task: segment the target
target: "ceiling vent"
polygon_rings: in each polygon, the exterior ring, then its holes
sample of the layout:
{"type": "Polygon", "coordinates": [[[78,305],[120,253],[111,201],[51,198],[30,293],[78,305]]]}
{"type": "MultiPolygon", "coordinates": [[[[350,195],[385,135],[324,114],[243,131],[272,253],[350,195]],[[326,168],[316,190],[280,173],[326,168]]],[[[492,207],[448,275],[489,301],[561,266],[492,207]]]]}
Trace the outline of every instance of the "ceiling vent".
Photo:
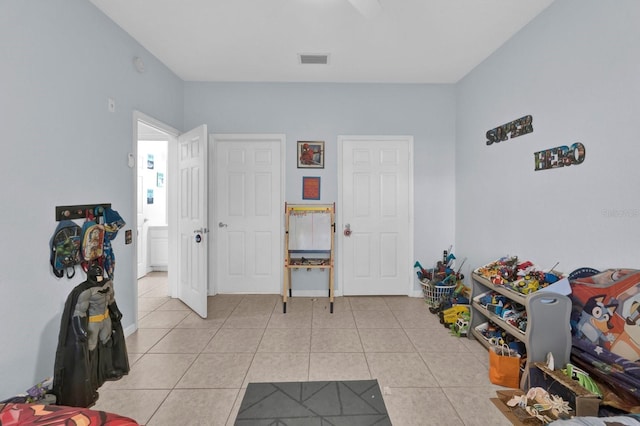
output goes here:
{"type": "Polygon", "coordinates": [[[329,54],[300,54],[299,59],[301,64],[328,65],[329,54]]]}

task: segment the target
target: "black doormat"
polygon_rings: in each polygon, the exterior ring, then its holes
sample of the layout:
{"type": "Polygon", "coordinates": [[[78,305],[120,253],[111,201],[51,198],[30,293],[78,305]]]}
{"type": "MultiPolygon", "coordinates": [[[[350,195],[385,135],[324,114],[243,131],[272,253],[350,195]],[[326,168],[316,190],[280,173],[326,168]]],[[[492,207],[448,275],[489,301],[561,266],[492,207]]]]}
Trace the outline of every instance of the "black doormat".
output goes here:
{"type": "Polygon", "coordinates": [[[364,380],[360,381],[333,381],[266,383],[249,383],[235,422],[236,426],[258,425],[317,426],[324,425],[347,426],[391,425],[377,380],[364,380]]]}

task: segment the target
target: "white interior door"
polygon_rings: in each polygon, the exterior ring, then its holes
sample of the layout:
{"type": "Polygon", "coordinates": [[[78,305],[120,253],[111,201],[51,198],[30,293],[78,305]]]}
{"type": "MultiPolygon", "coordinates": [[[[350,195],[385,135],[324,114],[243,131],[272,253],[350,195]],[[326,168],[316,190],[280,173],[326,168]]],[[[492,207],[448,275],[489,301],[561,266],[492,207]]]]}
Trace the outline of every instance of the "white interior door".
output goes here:
{"type": "Polygon", "coordinates": [[[341,285],[345,295],[410,295],[412,286],[413,240],[413,206],[412,137],[353,137],[345,136],[339,138],[339,170],[341,177],[339,188],[340,205],[338,212],[342,229],[349,228],[351,232],[350,236],[338,231],[340,254],[341,285]]]}
{"type": "Polygon", "coordinates": [[[284,135],[213,135],[215,180],[215,229],[216,233],[215,276],[216,287],[219,293],[280,293],[283,265],[282,261],[283,239],[282,229],[284,205],[283,193],[284,157],[284,135]]]}
{"type": "Polygon", "coordinates": [[[205,319],[207,315],[208,273],[207,262],[208,258],[207,197],[207,146],[207,125],[202,125],[178,137],[178,257],[178,297],[194,311],[205,319]]]}

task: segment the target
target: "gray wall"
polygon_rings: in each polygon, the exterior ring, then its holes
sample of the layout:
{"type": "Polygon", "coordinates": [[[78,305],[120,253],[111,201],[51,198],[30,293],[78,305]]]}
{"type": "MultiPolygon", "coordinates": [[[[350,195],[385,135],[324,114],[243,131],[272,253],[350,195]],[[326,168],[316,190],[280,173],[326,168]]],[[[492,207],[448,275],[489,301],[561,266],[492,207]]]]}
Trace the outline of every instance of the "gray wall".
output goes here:
{"type": "MultiPolygon", "coordinates": [[[[190,128],[205,123],[210,133],[282,133],[286,135],[286,186],[285,202],[302,204],[302,176],[321,176],[321,203],[336,203],[339,210],[337,170],[338,135],[412,135],[414,139],[415,237],[414,248],[416,257],[431,264],[454,240],[454,197],[455,173],[454,154],[455,120],[454,85],[386,84],[314,84],[292,83],[277,84],[255,83],[185,83],[185,127],[190,128]],[[297,168],[297,140],[325,140],[325,168],[312,170],[297,168]]],[[[304,280],[296,280],[295,289],[326,292],[326,276],[319,274],[306,274],[304,280]]],[[[341,284],[338,280],[335,287],[341,290],[341,284]]],[[[416,282],[415,291],[420,292],[420,287],[416,282]]]]}
{"type": "MultiPolygon", "coordinates": [[[[0,159],[1,204],[0,223],[2,234],[0,245],[0,335],[3,339],[0,354],[0,400],[24,391],[29,387],[52,374],[62,308],[69,291],[85,278],[79,269],[74,279],[56,279],[49,265],[49,241],[55,227],[55,206],[110,202],[128,224],[126,229],[133,227],[133,170],[127,167],[127,154],[132,151],[132,110],[138,109],[177,128],[182,128],[183,100],[183,82],[86,0],[1,0],[0,5],[0,121],[2,125],[2,155],[0,159]],[[141,56],[148,66],[145,74],[136,73],[132,61],[134,56],[141,56]],[[116,113],[107,111],[107,97],[116,99],[116,113]]],[[[125,245],[122,230],[114,242],[117,264],[115,274],[116,299],[124,315],[124,327],[132,327],[135,318],[133,245],[125,245]]]]}
{"type": "Polygon", "coordinates": [[[640,25],[640,1],[620,0],[614,4],[597,0],[559,0],[553,4],[457,85],[456,200],[456,239],[458,251],[469,257],[468,266],[474,268],[508,254],[531,260],[547,269],[559,261],[558,270],[569,272],[578,267],[637,267],[640,256],[640,202],[638,196],[640,173],[636,159],[640,153],[636,121],[640,113],[640,25]],[[534,171],[534,152],[580,142],[586,147],[586,158],[583,164],[551,170],[534,171]],[[533,116],[533,133],[488,146],[485,137],[486,131],[528,114],[533,116]]]}

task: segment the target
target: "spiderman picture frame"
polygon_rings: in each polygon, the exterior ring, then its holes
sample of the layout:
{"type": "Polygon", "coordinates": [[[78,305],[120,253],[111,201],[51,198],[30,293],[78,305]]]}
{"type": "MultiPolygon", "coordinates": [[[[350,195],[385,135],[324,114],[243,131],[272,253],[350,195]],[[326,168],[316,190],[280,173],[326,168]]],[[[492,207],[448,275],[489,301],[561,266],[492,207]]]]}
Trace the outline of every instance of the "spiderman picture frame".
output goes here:
{"type": "Polygon", "coordinates": [[[324,168],[324,160],[325,156],[324,145],[324,141],[297,141],[297,168],[324,168]]]}

